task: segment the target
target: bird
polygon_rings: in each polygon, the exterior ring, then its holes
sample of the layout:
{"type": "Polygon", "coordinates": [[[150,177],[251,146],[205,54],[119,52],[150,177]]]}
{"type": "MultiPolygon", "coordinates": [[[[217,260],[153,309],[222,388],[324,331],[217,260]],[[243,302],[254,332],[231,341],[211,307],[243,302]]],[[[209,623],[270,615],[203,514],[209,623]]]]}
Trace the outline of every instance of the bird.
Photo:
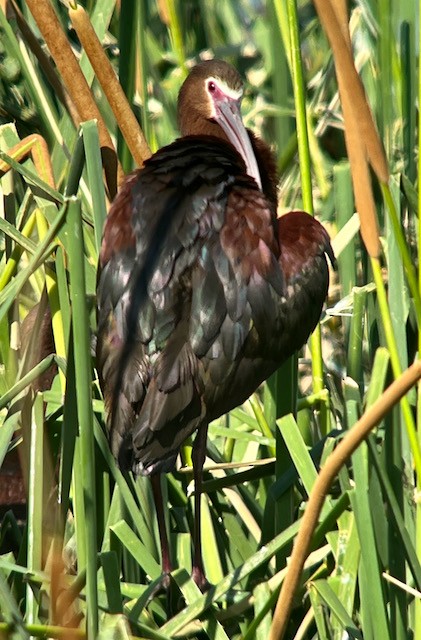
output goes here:
{"type": "Polygon", "coordinates": [[[203,591],[207,586],[201,550],[200,497],[209,423],[242,403],[289,357],[304,345],[320,318],[329,283],[328,258],[333,264],[334,256],[327,231],[317,220],[303,211],[291,211],[277,218],[278,180],[275,157],[269,146],[244,126],[240,110],[244,87],[239,71],[225,61],[216,59],[200,62],[191,69],[179,92],[177,109],[180,138],[161,148],[126,178],[106,217],[100,253],[97,293],[97,369],[106,409],[110,447],[121,469],[151,477],[159,530],[163,576],[172,570],[162,502],[160,475],[173,469],[183,441],[197,431],[192,451],[195,491],[192,578],[203,591]]]}

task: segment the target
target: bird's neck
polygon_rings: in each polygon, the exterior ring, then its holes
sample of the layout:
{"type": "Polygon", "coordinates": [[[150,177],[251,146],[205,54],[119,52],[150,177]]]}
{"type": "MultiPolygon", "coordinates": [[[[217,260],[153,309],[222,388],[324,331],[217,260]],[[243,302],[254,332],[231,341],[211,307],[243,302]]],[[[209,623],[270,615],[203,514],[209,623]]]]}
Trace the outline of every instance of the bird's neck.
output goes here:
{"type": "MultiPolygon", "coordinates": [[[[251,131],[247,129],[257,162],[262,182],[262,190],[267,198],[275,215],[277,208],[277,187],[278,179],[276,161],[274,156],[268,145],[251,131]]],[[[204,118],[201,114],[197,114],[194,109],[189,112],[189,118],[179,121],[179,126],[182,137],[189,136],[212,136],[232,146],[226,135],[220,126],[216,123],[204,118]]]]}
{"type": "Polygon", "coordinates": [[[194,109],[189,112],[189,118],[179,121],[179,126],[182,137],[189,136],[213,136],[227,143],[231,144],[220,125],[205,118],[200,114],[196,113],[194,109]]]}
{"type": "Polygon", "coordinates": [[[262,190],[270,204],[274,215],[276,217],[278,201],[278,174],[275,156],[266,142],[259,138],[251,131],[247,129],[251,142],[258,166],[262,183],[262,190]]]}

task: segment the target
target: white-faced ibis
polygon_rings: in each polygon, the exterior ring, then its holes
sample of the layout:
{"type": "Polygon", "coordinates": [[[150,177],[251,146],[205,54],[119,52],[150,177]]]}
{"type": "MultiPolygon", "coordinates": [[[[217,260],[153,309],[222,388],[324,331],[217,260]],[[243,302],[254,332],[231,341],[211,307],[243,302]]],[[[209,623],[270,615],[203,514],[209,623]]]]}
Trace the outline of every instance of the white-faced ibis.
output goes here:
{"type": "Polygon", "coordinates": [[[306,212],[290,212],[277,220],[277,178],[274,158],[268,146],[244,127],[240,113],[243,84],[237,71],[227,63],[214,60],[196,65],[182,86],[178,101],[178,115],[181,138],[161,149],[127,178],[108,214],[101,248],[98,293],[98,323],[97,364],[106,404],[111,448],[121,467],[151,477],[159,524],[164,574],[171,569],[163,512],[159,473],[171,470],[184,440],[198,430],[193,449],[195,492],[195,521],[193,577],[200,587],[206,586],[200,546],[200,493],[208,423],[245,401],[254,390],[306,341],[319,319],[328,288],[328,269],[326,254],[334,260],[327,232],[306,212]]]}

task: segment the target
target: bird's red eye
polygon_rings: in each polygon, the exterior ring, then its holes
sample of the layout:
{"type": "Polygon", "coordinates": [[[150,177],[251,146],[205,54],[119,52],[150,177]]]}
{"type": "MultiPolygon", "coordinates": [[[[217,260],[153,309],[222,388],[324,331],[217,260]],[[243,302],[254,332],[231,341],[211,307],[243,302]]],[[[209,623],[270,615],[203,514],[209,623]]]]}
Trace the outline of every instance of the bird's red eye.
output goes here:
{"type": "Polygon", "coordinates": [[[208,84],[208,88],[209,92],[213,93],[216,89],[216,86],[214,82],[212,81],[211,80],[208,84]]]}

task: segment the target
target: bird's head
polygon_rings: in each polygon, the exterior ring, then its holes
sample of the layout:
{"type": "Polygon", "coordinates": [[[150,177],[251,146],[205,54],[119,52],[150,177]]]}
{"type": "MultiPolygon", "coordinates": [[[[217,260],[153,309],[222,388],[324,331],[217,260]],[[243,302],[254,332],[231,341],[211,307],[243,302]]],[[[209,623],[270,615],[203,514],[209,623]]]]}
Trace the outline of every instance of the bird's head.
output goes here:
{"type": "Polygon", "coordinates": [[[243,82],[236,69],[226,62],[219,60],[213,60],[200,63],[194,67],[180,89],[178,101],[178,120],[180,131],[183,136],[192,135],[212,135],[229,142],[243,158],[248,174],[255,179],[261,189],[261,181],[259,171],[249,136],[241,118],[241,101],[243,93],[243,82]]]}

